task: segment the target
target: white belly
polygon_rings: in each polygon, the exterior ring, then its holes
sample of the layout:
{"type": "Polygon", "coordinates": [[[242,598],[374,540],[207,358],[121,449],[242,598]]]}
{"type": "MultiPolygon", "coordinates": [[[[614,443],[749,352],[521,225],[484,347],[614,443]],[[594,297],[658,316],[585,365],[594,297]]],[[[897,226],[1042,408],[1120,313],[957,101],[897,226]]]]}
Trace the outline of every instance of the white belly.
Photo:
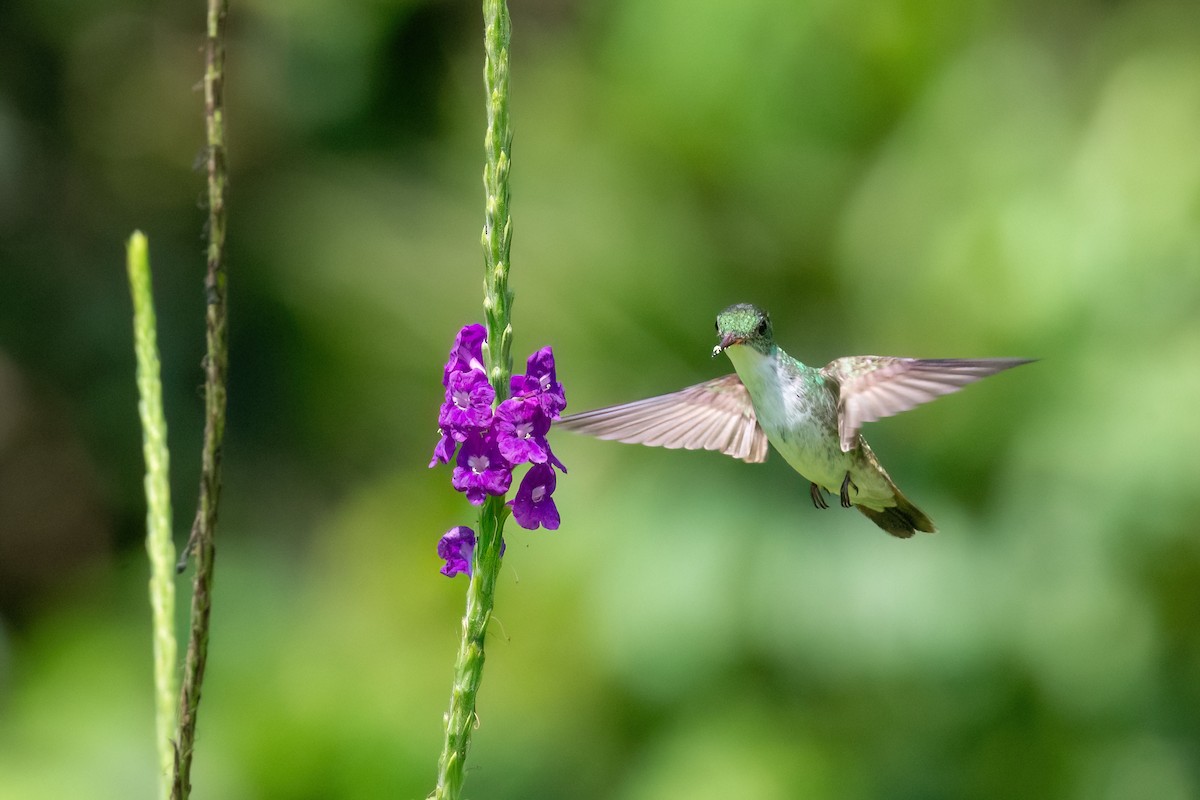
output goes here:
{"type": "Polygon", "coordinates": [[[794,376],[782,372],[779,360],[766,357],[748,346],[733,346],[726,350],[740,378],[749,391],[759,423],[771,444],[801,476],[837,497],[848,472],[857,491],[850,489],[851,502],[878,508],[895,505],[894,491],[888,480],[865,458],[862,450],[857,448],[847,453],[841,450],[837,427],[831,420],[837,420],[836,398],[833,392],[821,390],[801,393],[790,387],[794,376]]]}

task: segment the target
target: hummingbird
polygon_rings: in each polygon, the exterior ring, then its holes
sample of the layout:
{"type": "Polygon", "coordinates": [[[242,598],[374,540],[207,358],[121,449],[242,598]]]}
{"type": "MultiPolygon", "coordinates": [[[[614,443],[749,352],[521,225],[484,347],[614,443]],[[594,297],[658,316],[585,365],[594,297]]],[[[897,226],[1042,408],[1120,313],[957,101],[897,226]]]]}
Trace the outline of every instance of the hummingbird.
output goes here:
{"type": "Polygon", "coordinates": [[[863,424],[900,413],[994,374],[1033,361],[1021,358],[960,359],[925,359],[877,356],[851,356],[837,359],[820,368],[810,367],[787,354],[776,342],[769,314],[752,304],[731,304],[715,318],[718,341],[711,355],[727,354],[736,372],[668,394],[562,417],[555,425],[602,439],[661,447],[718,451],[752,464],[766,461],[769,442],[809,485],[814,507],[827,509],[826,493],[839,496],[841,507],[856,508],[879,527],[897,538],[909,538],[917,531],[934,533],[935,524],[898,489],[859,431],[863,424]]]}

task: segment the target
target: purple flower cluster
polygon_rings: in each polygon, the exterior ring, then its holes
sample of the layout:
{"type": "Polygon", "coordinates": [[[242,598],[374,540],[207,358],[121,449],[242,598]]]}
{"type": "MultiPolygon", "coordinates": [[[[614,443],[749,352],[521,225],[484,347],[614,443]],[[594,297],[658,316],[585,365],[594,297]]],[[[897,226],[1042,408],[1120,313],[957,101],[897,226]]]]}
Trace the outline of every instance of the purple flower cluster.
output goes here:
{"type": "MultiPolygon", "coordinates": [[[[487,332],[483,325],[473,324],[460,329],[442,376],[446,394],[438,419],[440,437],[429,466],[455,461],[451,484],[474,505],[482,505],[487,495],[504,496],[511,486],[514,468],[526,463],[531,464],[509,505],[518,524],[527,529],[558,529],[560,520],[552,495],[556,484],[555,467],[565,474],[567,470],[553,454],[546,437],[553,421],[558,419],[566,404],[564,388],[558,383],[552,349],[546,346],[528,357],[526,374],[511,376],[510,397],[493,408],[496,394],[486,375],[482,354],[487,332]]],[[[438,546],[439,555],[446,560],[445,575],[469,572],[470,556],[474,546],[474,532],[460,526],[447,533],[438,546]]]]}

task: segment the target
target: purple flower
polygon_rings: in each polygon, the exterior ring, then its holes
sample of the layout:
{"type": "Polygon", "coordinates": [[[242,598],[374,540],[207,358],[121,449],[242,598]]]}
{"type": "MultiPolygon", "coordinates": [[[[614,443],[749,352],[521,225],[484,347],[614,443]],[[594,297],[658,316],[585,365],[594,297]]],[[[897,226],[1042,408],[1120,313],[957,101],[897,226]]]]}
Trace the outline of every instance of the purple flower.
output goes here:
{"type": "Polygon", "coordinates": [[[493,438],[474,431],[468,435],[461,445],[452,477],[452,484],[455,489],[465,493],[469,502],[475,505],[482,505],[486,494],[501,496],[506,493],[511,484],[512,475],[510,466],[501,454],[493,438]]]}
{"type": "Polygon", "coordinates": [[[549,445],[545,438],[551,423],[535,404],[528,403],[524,398],[510,398],[497,406],[492,430],[500,452],[513,467],[527,462],[545,463],[549,455],[549,445]]]}
{"type": "Polygon", "coordinates": [[[456,526],[443,535],[439,541],[437,547],[438,556],[447,562],[440,571],[449,578],[461,573],[471,576],[471,565],[476,539],[472,529],[465,526],[456,526]]]}
{"type": "Polygon", "coordinates": [[[522,480],[514,499],[508,503],[512,506],[514,518],[520,526],[526,529],[533,530],[540,526],[552,531],[559,527],[560,519],[552,494],[556,486],[556,477],[554,471],[549,464],[533,464],[522,480]]]}
{"type": "MultiPolygon", "coordinates": [[[[471,576],[472,570],[473,555],[476,544],[476,537],[474,531],[466,526],[456,526],[443,535],[439,541],[437,547],[438,556],[447,562],[440,571],[449,578],[461,573],[471,576]]],[[[500,556],[503,557],[506,549],[506,542],[501,540],[500,556]]]]}
{"type": "Polygon", "coordinates": [[[451,435],[458,441],[464,441],[471,430],[485,428],[490,424],[492,416],[492,403],[495,398],[495,392],[482,371],[473,369],[466,371],[455,371],[450,374],[447,383],[446,398],[439,415],[439,426],[442,431],[451,435]]]}
{"type": "Polygon", "coordinates": [[[482,361],[482,346],[486,339],[486,330],[483,325],[476,323],[464,327],[460,330],[450,351],[449,359],[444,368],[443,385],[448,387],[452,373],[459,371],[468,372],[474,370],[485,372],[482,361]]]}
{"type": "Polygon", "coordinates": [[[535,399],[545,416],[551,420],[557,419],[566,405],[565,393],[561,384],[557,382],[555,363],[551,346],[546,346],[528,357],[526,374],[514,376],[510,379],[510,392],[513,397],[530,398],[535,399]]]}
{"type": "MultiPolygon", "coordinates": [[[[558,529],[561,520],[552,496],[556,483],[555,468],[566,474],[566,467],[555,457],[546,438],[553,421],[558,419],[566,404],[564,389],[558,382],[552,347],[544,347],[527,358],[527,374],[511,376],[510,397],[493,410],[496,394],[486,375],[482,357],[488,333],[483,325],[473,324],[460,328],[442,375],[446,398],[439,411],[439,439],[429,466],[455,461],[451,484],[474,505],[482,505],[488,495],[504,497],[511,486],[513,466],[531,463],[510,505],[515,520],[526,529],[558,529]]],[[[471,573],[476,537],[469,527],[459,526],[447,532],[438,543],[438,555],[446,561],[443,574],[471,573]]]]}
{"type": "Polygon", "coordinates": [[[439,429],[440,439],[435,448],[433,457],[429,464],[430,469],[440,463],[449,463],[454,454],[457,442],[450,434],[446,433],[439,429]]]}

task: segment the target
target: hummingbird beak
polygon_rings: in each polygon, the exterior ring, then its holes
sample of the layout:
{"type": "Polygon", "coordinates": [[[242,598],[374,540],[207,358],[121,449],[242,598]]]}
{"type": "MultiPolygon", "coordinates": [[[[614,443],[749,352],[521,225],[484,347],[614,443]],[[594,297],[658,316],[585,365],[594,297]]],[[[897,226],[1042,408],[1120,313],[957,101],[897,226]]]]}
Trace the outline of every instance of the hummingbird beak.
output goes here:
{"type": "Polygon", "coordinates": [[[732,333],[727,333],[722,338],[719,344],[715,346],[712,352],[712,358],[718,356],[729,347],[738,344],[744,343],[744,338],[732,333]]]}

